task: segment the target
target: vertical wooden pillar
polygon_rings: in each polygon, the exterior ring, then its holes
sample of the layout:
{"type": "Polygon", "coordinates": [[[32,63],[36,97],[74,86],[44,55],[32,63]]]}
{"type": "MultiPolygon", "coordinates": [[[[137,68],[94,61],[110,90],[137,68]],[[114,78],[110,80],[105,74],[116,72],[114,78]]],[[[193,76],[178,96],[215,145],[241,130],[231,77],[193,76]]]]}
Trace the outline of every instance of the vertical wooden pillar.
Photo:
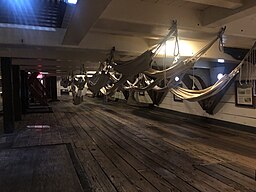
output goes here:
{"type": "Polygon", "coordinates": [[[28,88],[27,83],[28,75],[26,71],[22,70],[21,70],[20,74],[21,78],[21,99],[22,113],[25,114],[26,114],[26,111],[28,107],[28,88]]]}
{"type": "Polygon", "coordinates": [[[4,57],[2,58],[1,59],[1,64],[2,80],[3,108],[3,114],[4,132],[7,133],[12,133],[14,130],[14,118],[13,99],[13,92],[12,73],[12,64],[11,66],[12,60],[13,59],[4,57]]]}
{"type": "Polygon", "coordinates": [[[58,77],[54,76],[49,77],[51,78],[50,82],[51,86],[51,97],[52,101],[58,101],[57,96],[57,78],[58,77]]]}
{"type": "Polygon", "coordinates": [[[45,79],[45,86],[47,93],[47,98],[50,99],[52,98],[51,87],[51,77],[49,76],[48,75],[45,79]]]}
{"type": "Polygon", "coordinates": [[[14,101],[13,99],[14,105],[14,117],[15,121],[20,121],[22,118],[21,100],[21,96],[20,83],[20,66],[18,65],[14,65],[12,66],[13,76],[13,95],[14,101]]]}

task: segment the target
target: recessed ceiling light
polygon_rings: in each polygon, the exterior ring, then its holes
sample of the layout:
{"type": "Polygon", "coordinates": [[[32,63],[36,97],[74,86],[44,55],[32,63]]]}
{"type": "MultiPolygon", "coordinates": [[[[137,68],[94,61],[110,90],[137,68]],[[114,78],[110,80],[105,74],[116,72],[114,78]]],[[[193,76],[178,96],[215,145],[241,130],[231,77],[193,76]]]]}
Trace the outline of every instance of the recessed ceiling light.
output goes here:
{"type": "Polygon", "coordinates": [[[77,0],[67,0],[67,3],[72,4],[77,4],[77,0]]]}
{"type": "Polygon", "coordinates": [[[224,63],[226,61],[223,59],[218,59],[218,61],[217,59],[218,63],[224,63]]]}

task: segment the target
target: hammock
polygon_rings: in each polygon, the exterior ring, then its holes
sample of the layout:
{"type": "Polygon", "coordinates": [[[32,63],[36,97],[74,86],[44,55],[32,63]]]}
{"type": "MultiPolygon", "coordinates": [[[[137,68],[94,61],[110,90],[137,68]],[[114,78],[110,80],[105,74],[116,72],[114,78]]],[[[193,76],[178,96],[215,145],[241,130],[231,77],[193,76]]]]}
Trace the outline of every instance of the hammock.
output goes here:
{"type": "Polygon", "coordinates": [[[66,88],[71,85],[71,81],[68,76],[66,77],[62,77],[61,82],[60,80],[60,85],[64,87],[65,88],[66,88]]]}
{"type": "Polygon", "coordinates": [[[173,79],[177,76],[181,74],[183,74],[195,64],[201,57],[204,54],[208,51],[217,40],[221,38],[225,30],[225,28],[221,28],[221,29],[216,37],[204,47],[193,56],[183,61],[181,61],[168,68],[164,70],[158,71],[160,70],[151,69],[147,71],[144,72],[146,75],[152,78],[159,79],[163,79],[165,73],[167,78],[173,79]]]}
{"type": "Polygon", "coordinates": [[[124,75],[129,75],[127,76],[135,75],[146,70],[150,68],[150,63],[151,65],[152,58],[154,55],[155,54],[151,51],[153,50],[148,50],[136,58],[132,60],[120,62],[118,62],[113,66],[114,70],[124,75]]]}
{"type": "Polygon", "coordinates": [[[87,83],[88,89],[94,93],[95,95],[99,93],[100,89],[105,86],[108,82],[109,78],[109,74],[101,73],[102,74],[96,73],[98,74],[94,74],[93,77],[90,78],[87,83]]]}
{"type": "Polygon", "coordinates": [[[115,71],[122,74],[122,76],[110,89],[106,89],[106,94],[109,95],[113,94],[114,92],[128,80],[128,78],[133,77],[142,72],[149,69],[152,61],[152,59],[163,44],[165,42],[172,36],[177,34],[177,22],[173,20],[173,24],[168,34],[157,44],[150,49],[146,51],[139,56],[134,59],[127,61],[118,62],[114,63],[113,67],[115,71]]]}
{"type": "Polygon", "coordinates": [[[137,75],[137,74],[149,69],[152,61],[152,59],[163,44],[164,43],[172,36],[177,34],[177,22],[175,21],[174,20],[172,26],[170,29],[169,33],[157,44],[150,49],[146,51],[139,56],[134,59],[127,61],[120,61],[115,63],[115,65],[113,65],[114,70],[124,75],[137,75]]]}
{"type": "Polygon", "coordinates": [[[76,77],[74,76],[71,84],[71,88],[73,99],[73,104],[76,105],[77,105],[83,102],[83,95],[82,95],[84,87],[86,83],[86,80],[82,77],[76,77]]]}
{"type": "Polygon", "coordinates": [[[136,91],[147,91],[151,89],[153,89],[156,91],[163,91],[170,88],[171,87],[175,87],[180,82],[175,82],[174,79],[178,75],[182,80],[181,76],[182,76],[200,59],[202,55],[206,53],[218,39],[221,39],[223,34],[225,30],[225,28],[221,28],[221,29],[216,37],[204,47],[193,56],[177,63],[170,67],[164,70],[156,70],[152,68],[143,72],[147,77],[148,78],[150,78],[154,81],[150,82],[148,79],[147,82],[149,82],[146,87],[140,88],[139,88],[135,86],[131,87],[127,87],[124,89],[128,89],[132,88],[136,91]],[[169,81],[166,86],[161,88],[161,87],[156,86],[165,78],[163,77],[168,77],[166,78],[170,80],[169,81]]]}
{"type": "Polygon", "coordinates": [[[74,84],[78,89],[79,90],[83,90],[86,83],[86,80],[82,77],[80,77],[76,78],[76,76],[73,80],[74,84]]]}
{"type": "Polygon", "coordinates": [[[101,88],[105,86],[111,81],[115,82],[116,80],[109,72],[112,67],[110,64],[110,62],[111,64],[115,53],[115,47],[113,47],[110,52],[109,55],[109,57],[104,61],[106,62],[100,63],[100,65],[96,72],[92,77],[88,79],[87,83],[88,89],[94,93],[94,95],[96,95],[100,92],[101,88]]]}
{"type": "Polygon", "coordinates": [[[228,75],[225,75],[213,85],[205,89],[199,90],[194,90],[186,89],[181,87],[171,88],[171,92],[180,98],[186,100],[193,101],[197,101],[205,99],[210,97],[218,93],[223,89],[224,89],[227,84],[240,72],[241,68],[245,61],[252,52],[252,51],[256,46],[256,42],[255,42],[251,49],[248,52],[244,58],[238,65],[238,66],[233,69],[228,75]]]}
{"type": "Polygon", "coordinates": [[[236,72],[232,73],[232,71],[229,75],[225,75],[213,85],[205,89],[198,90],[194,90],[186,89],[181,87],[171,88],[170,91],[178,97],[185,100],[194,101],[199,101],[205,99],[214,95],[221,91],[236,75],[237,74],[236,72]]]}

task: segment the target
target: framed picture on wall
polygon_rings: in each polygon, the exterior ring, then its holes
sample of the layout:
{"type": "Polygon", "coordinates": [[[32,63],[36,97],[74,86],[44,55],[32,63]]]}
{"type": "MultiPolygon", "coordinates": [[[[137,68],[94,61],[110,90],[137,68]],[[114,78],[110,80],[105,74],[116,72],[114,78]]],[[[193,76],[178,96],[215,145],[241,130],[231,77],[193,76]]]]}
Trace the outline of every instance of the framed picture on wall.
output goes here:
{"type": "Polygon", "coordinates": [[[244,84],[246,83],[241,84],[238,82],[236,82],[236,105],[239,106],[250,107],[254,107],[254,90],[252,85],[250,84],[244,84]]]}

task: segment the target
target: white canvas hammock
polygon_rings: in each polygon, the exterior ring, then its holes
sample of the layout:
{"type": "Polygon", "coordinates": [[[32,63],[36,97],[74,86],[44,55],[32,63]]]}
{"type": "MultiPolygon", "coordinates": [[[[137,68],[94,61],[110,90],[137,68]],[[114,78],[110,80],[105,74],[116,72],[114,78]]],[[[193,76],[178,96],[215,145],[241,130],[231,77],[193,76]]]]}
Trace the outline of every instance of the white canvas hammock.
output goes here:
{"type": "Polygon", "coordinates": [[[223,89],[224,89],[227,84],[240,72],[242,67],[247,59],[251,57],[250,56],[251,53],[256,54],[252,51],[254,50],[256,46],[256,42],[255,42],[251,49],[248,52],[241,62],[228,74],[225,75],[213,85],[205,89],[199,90],[193,90],[187,89],[180,87],[172,88],[170,89],[173,94],[182,99],[190,101],[197,101],[205,99],[217,94],[218,93],[223,89]]]}
{"type": "MultiPolygon", "coordinates": [[[[172,81],[174,81],[174,78],[177,76],[181,76],[181,74],[183,74],[187,72],[187,70],[191,69],[194,65],[202,56],[202,55],[206,53],[218,39],[222,38],[223,33],[225,32],[225,28],[221,28],[221,29],[216,37],[204,47],[194,55],[194,56],[183,61],[181,61],[166,69],[161,71],[152,69],[149,70],[144,72],[148,77],[155,79],[159,81],[160,79],[163,80],[164,76],[165,76],[172,81]]],[[[170,81],[169,84],[171,83],[170,81]]]]}
{"type": "Polygon", "coordinates": [[[162,91],[170,88],[171,87],[175,87],[178,83],[173,79],[177,76],[182,77],[187,71],[193,67],[196,62],[202,57],[202,55],[206,53],[218,39],[221,39],[224,32],[225,32],[225,28],[221,28],[216,37],[200,50],[193,56],[182,61],[178,62],[172,66],[164,70],[158,70],[152,69],[152,68],[143,72],[143,74],[145,74],[147,80],[145,81],[147,85],[148,86],[142,87],[144,88],[138,87],[134,84],[132,86],[126,87],[124,88],[127,89],[132,89],[136,91],[147,91],[153,89],[156,91],[162,91]],[[165,87],[160,87],[156,86],[166,77],[169,81],[165,87]]]}
{"type": "Polygon", "coordinates": [[[144,53],[132,60],[114,63],[113,67],[115,71],[121,74],[121,78],[110,87],[112,88],[105,87],[105,91],[103,92],[107,95],[111,95],[112,94],[127,81],[130,77],[133,77],[142,72],[149,69],[152,61],[152,59],[156,54],[162,45],[172,36],[176,35],[177,33],[177,22],[173,21],[172,27],[170,29],[169,33],[157,44],[150,49],[144,52],[144,53]]]}

